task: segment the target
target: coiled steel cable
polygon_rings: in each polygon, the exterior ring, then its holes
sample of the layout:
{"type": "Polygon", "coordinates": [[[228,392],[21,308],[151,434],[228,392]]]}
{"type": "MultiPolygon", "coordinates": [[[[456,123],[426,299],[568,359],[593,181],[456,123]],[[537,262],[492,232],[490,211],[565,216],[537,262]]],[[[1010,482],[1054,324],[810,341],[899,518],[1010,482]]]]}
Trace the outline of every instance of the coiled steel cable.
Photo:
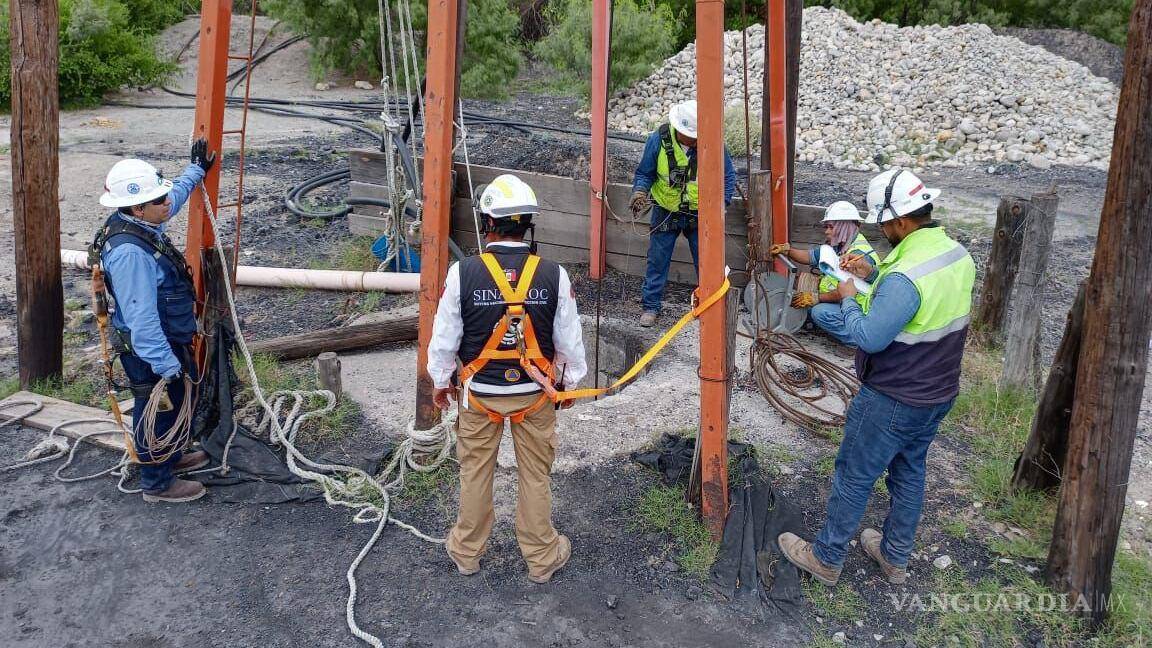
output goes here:
{"type": "Polygon", "coordinates": [[[812,431],[828,436],[828,429],[843,426],[849,403],[860,387],[854,374],[831,361],[805,349],[797,339],[785,333],[773,333],[762,330],[753,341],[750,356],[750,367],[761,392],[769,402],[784,418],[812,431]],[[841,407],[829,407],[826,399],[837,399],[841,407]],[[800,408],[796,403],[802,403],[810,412],[800,408]]]}

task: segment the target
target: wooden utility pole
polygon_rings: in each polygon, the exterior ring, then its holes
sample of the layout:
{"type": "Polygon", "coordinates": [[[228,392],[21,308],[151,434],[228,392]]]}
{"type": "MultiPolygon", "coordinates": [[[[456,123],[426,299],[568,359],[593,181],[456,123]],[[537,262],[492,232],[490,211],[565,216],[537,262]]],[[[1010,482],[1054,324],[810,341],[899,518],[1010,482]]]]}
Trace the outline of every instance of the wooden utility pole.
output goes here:
{"type": "Polygon", "coordinates": [[[1032,490],[1047,491],[1059,486],[1067,452],[1068,435],[1083,331],[1085,290],[1083,282],[1079,288],[1073,305],[1068,314],[1065,330],[1049,373],[1034,416],[1030,436],[1022,453],[1015,465],[1012,486],[1014,491],[1032,490]]]}
{"type": "Polygon", "coordinates": [[[453,165],[454,123],[457,102],[459,29],[463,0],[431,0],[428,4],[428,41],[425,116],[424,202],[421,255],[421,278],[417,366],[417,388],[415,429],[428,430],[440,421],[440,411],[432,401],[434,386],[427,370],[427,352],[439,299],[443,293],[448,264],[448,243],[453,197],[452,174],[453,165]]]}
{"type": "Polygon", "coordinates": [[[1025,198],[1014,196],[1002,196],[998,207],[996,225],[991,252],[985,266],[985,275],[973,328],[990,335],[998,342],[1002,334],[1005,316],[1020,256],[1029,204],[1025,198]]]}
{"type": "Polygon", "coordinates": [[[1048,583],[1053,589],[1089,606],[1083,614],[1095,628],[1106,619],[1112,586],[1111,576],[1123,512],[1142,393],[1145,380],[1152,309],[1148,294],[1152,279],[1152,267],[1145,258],[1152,245],[1152,103],[1152,0],[1135,0],[1132,14],[1111,159],[1094,261],[1086,290],[1084,332],[1062,485],[1047,566],[1048,583]]]}
{"type": "Polygon", "coordinates": [[[60,259],[60,223],[58,197],[59,116],[58,111],[58,6],[56,0],[10,0],[11,86],[11,150],[13,214],[16,273],[19,380],[25,390],[36,382],[61,375],[63,363],[63,291],[60,259]]]}
{"type": "Polygon", "coordinates": [[[1004,368],[1000,385],[1004,387],[1035,389],[1038,382],[1038,359],[1039,353],[1042,287],[1051,250],[1051,245],[1059,199],[1058,193],[1053,192],[1032,195],[1017,274],[1012,294],[1013,308],[1006,327],[1004,368]]]}

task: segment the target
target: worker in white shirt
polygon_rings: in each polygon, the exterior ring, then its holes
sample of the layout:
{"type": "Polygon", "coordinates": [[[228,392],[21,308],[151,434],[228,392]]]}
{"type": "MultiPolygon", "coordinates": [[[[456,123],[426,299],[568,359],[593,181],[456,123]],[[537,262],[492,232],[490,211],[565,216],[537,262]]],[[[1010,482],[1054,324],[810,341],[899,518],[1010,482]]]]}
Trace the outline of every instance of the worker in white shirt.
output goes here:
{"type": "Polygon", "coordinates": [[[449,398],[459,399],[457,454],[460,466],[459,516],[446,541],[446,551],[462,575],[477,574],[495,519],[492,488],[499,446],[506,419],[510,422],[518,470],[518,500],[515,523],[517,539],[532,582],[547,583],[571,556],[571,541],[552,526],[550,474],[555,452],[556,410],[571,406],[571,400],[554,403],[547,392],[578,384],[587,372],[582,329],[569,276],[559,264],[538,258],[524,238],[533,229],[532,216],[540,212],[534,191],[516,176],[507,173],[492,180],[481,196],[482,231],[487,239],[484,253],[453,264],[448,270],[444,293],[440,299],[428,352],[428,371],[435,385],[434,401],[440,408],[449,408],[449,398]],[[451,384],[455,373],[460,386],[451,384]],[[457,358],[463,367],[457,375],[457,358]]]}

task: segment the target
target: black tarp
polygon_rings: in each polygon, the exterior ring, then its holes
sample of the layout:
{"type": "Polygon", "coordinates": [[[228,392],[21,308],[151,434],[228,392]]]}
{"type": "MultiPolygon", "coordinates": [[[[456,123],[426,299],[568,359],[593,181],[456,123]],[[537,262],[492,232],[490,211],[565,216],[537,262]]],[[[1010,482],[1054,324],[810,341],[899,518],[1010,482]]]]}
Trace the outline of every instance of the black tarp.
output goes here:
{"type": "MultiPolygon", "coordinates": [[[[729,464],[737,467],[730,477],[729,492],[730,504],[719,553],[710,573],[710,587],[743,609],[759,613],[791,615],[799,609],[801,598],[799,571],[781,553],[775,539],[783,532],[803,533],[802,517],[796,507],[774,489],[768,475],[761,471],[751,445],[728,441],[729,464]]],[[[661,473],[668,484],[687,484],[697,439],[664,434],[652,451],[633,453],[632,459],[661,473]]]]}

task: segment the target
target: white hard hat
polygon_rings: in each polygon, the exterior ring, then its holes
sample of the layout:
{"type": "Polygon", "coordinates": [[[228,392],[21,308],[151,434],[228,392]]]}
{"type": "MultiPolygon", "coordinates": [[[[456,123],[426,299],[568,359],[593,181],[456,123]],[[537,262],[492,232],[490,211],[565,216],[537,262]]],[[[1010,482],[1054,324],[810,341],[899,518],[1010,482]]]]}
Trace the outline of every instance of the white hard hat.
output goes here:
{"type": "Polygon", "coordinates": [[[115,208],[139,205],[152,201],[172,191],[173,183],[162,176],[153,165],[138,159],[125,159],[115,164],[106,176],[105,191],[98,200],[102,206],[115,208]]]}
{"type": "Polygon", "coordinates": [[[934,201],[941,193],[939,189],[928,189],[919,178],[910,171],[899,168],[892,168],[876,176],[870,181],[867,195],[868,215],[865,223],[881,223],[905,216],[934,201]]]}
{"type": "Polygon", "coordinates": [[[697,120],[697,100],[690,100],[673,105],[669,113],[669,121],[671,125],[677,132],[681,133],[690,138],[696,138],[698,133],[697,120]]]}
{"type": "Polygon", "coordinates": [[[516,176],[511,174],[504,174],[495,178],[483,191],[480,201],[480,212],[495,218],[502,218],[522,214],[536,214],[540,211],[535,194],[531,187],[516,176]]]}
{"type": "Polygon", "coordinates": [[[850,221],[863,222],[864,220],[855,206],[851,202],[845,201],[838,201],[831,204],[826,210],[821,222],[842,221],[850,221]]]}

